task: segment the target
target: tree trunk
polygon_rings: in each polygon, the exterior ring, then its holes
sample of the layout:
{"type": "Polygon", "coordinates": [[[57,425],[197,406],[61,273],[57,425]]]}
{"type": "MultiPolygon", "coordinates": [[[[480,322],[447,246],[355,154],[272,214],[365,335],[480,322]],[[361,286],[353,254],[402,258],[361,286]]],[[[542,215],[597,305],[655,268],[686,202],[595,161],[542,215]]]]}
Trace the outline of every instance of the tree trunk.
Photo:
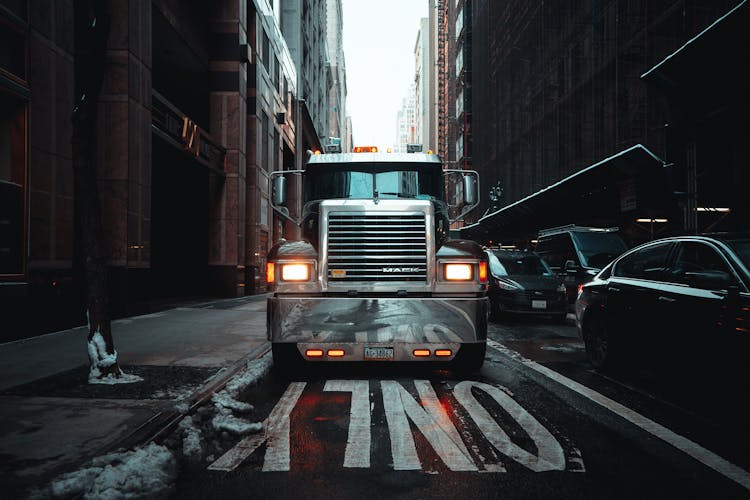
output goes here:
{"type": "Polygon", "coordinates": [[[75,0],[75,80],[77,104],[73,112],[73,128],[72,147],[74,175],[76,220],[79,225],[80,248],[85,274],[86,299],[88,311],[88,346],[90,365],[90,377],[103,378],[109,376],[119,378],[121,374],[112,337],[108,303],[105,245],[100,202],[98,192],[95,160],[97,147],[97,103],[101,89],[105,68],[105,52],[109,30],[109,20],[107,14],[107,0],[75,0]]]}

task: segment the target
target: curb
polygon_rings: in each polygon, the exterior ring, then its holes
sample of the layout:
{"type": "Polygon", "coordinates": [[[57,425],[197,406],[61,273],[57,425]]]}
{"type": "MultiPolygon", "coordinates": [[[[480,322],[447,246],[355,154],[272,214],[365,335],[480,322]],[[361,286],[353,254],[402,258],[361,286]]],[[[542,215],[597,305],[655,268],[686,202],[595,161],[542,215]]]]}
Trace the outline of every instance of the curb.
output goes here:
{"type": "Polygon", "coordinates": [[[189,405],[188,411],[182,412],[174,409],[172,401],[165,403],[164,410],[159,412],[129,434],[106,446],[97,452],[96,456],[113,452],[122,449],[130,449],[153,442],[161,443],[174,429],[183,418],[193,413],[210,399],[214,393],[223,389],[233,376],[246,367],[248,363],[261,357],[270,351],[270,343],[265,341],[255,349],[226,369],[221,370],[188,397],[189,405]]]}

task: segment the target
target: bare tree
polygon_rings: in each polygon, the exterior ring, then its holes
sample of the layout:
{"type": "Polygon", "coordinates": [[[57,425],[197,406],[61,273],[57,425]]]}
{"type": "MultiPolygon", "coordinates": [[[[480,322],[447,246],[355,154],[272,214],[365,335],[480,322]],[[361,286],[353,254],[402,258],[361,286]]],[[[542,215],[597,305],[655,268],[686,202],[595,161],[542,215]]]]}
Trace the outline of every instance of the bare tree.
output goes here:
{"type": "Polygon", "coordinates": [[[88,349],[90,365],[90,380],[108,377],[120,378],[122,374],[118,362],[111,331],[111,324],[109,312],[105,244],[96,172],[97,124],[97,105],[105,70],[105,51],[109,33],[108,2],[104,0],[75,0],[75,89],[77,102],[73,114],[72,150],[74,173],[76,222],[79,226],[78,234],[85,275],[86,300],[88,311],[88,349]]]}

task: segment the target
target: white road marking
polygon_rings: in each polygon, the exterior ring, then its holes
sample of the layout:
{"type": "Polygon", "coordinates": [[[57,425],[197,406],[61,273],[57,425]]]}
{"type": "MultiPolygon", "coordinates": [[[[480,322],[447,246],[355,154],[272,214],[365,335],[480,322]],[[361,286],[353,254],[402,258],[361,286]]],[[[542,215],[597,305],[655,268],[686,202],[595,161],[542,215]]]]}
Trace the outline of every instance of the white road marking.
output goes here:
{"type": "Polygon", "coordinates": [[[352,396],[348,437],[344,461],[344,467],[355,468],[370,468],[371,430],[371,418],[369,400],[369,382],[365,380],[330,380],[325,383],[324,391],[335,392],[351,392],[352,396]]]}
{"type": "MultiPolygon", "coordinates": [[[[455,471],[476,471],[477,467],[469,457],[464,445],[459,447],[454,439],[462,443],[455,428],[446,415],[438,415],[446,411],[438,404],[426,403],[426,409],[419,405],[404,387],[394,381],[381,381],[381,387],[385,412],[390,434],[394,470],[422,470],[408,420],[411,419],[449,469],[455,471]],[[454,428],[449,433],[443,428],[449,426],[454,428]]],[[[424,382],[420,390],[420,399],[424,394],[429,400],[435,392],[427,381],[416,381],[414,385],[424,382]]]]}
{"type": "Polygon", "coordinates": [[[525,358],[495,341],[488,339],[487,342],[489,346],[566,387],[595,402],[619,416],[658,438],[746,488],[750,491],[750,473],[686,438],[677,434],[669,429],[587,387],[535,362],[525,358]]]}
{"type": "Polygon", "coordinates": [[[261,433],[248,436],[210,465],[207,469],[229,471],[233,470],[262,444],[267,441],[267,447],[264,462],[263,471],[289,471],[290,465],[290,459],[289,455],[290,415],[307,384],[303,382],[293,382],[289,386],[264,423],[264,428],[261,433]]]}
{"type": "Polygon", "coordinates": [[[536,472],[555,470],[565,470],[565,460],[562,448],[558,442],[547,429],[543,426],[529,413],[503,391],[493,386],[484,383],[472,381],[462,381],[455,386],[454,395],[457,400],[467,411],[485,437],[499,452],[536,472]],[[475,398],[471,391],[472,388],[477,388],[492,397],[515,420],[534,442],[538,451],[538,456],[530,453],[512,442],[508,436],[487,411],[475,398]]]}

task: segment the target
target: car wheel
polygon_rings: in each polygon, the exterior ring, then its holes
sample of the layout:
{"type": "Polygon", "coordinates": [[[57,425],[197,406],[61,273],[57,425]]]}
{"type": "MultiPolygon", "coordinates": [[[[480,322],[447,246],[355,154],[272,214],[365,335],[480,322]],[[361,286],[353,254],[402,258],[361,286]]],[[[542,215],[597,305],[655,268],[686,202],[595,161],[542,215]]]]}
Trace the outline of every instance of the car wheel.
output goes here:
{"type": "Polygon", "coordinates": [[[611,370],[617,367],[619,358],[617,348],[610,330],[605,327],[602,320],[596,319],[594,320],[589,320],[589,326],[585,326],[583,337],[587,358],[596,369],[602,371],[611,370]]]}
{"type": "Polygon", "coordinates": [[[483,365],[486,353],[486,343],[469,344],[463,345],[453,362],[453,370],[460,374],[469,374],[477,372],[483,365]]]}

